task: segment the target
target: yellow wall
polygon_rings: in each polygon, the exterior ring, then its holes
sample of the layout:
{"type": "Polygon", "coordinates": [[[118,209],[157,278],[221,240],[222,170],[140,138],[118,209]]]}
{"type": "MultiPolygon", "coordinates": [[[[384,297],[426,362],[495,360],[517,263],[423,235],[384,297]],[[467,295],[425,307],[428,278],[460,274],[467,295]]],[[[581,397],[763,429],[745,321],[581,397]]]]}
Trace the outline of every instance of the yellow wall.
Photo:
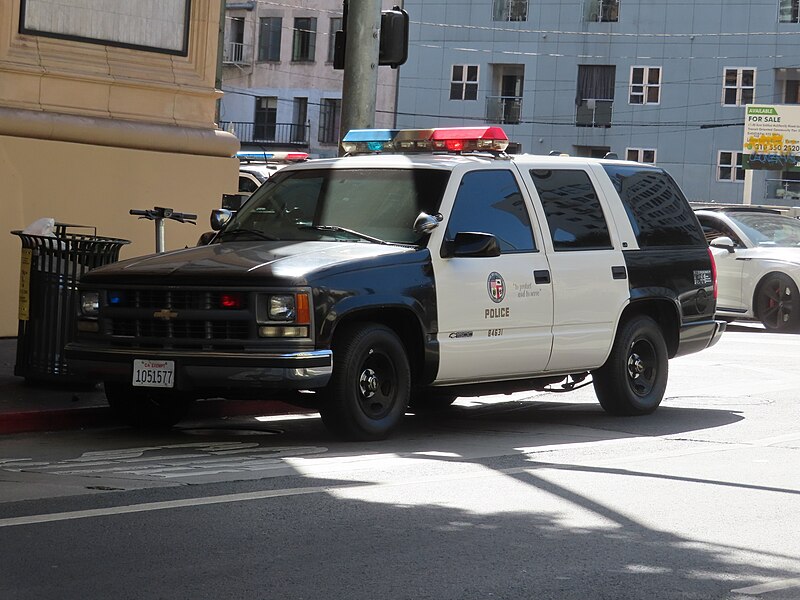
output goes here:
{"type": "MultiPolygon", "coordinates": [[[[156,206],[168,206],[180,211],[198,214],[198,225],[182,224],[172,221],[165,221],[165,238],[167,250],[195,244],[200,234],[209,229],[208,220],[211,209],[219,207],[222,193],[235,193],[238,170],[238,159],[128,149],[0,136],[0,257],[0,337],[17,335],[18,286],[21,240],[9,232],[26,226],[41,217],[52,217],[61,222],[95,226],[98,235],[132,240],[132,244],[122,247],[121,258],[154,252],[155,246],[155,227],[152,221],[138,219],[127,212],[132,208],[146,209],[156,206]]],[[[78,233],[93,233],[85,230],[73,230],[78,233]]]]}

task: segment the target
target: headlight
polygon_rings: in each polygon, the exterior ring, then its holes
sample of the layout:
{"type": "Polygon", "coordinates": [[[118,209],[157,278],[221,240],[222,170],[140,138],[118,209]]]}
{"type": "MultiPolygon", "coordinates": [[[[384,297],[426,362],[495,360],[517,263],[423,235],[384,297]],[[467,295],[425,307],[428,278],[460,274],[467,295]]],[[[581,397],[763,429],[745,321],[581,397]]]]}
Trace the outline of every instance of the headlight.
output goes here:
{"type": "Polygon", "coordinates": [[[296,315],[295,295],[274,295],[269,297],[268,304],[268,316],[270,321],[293,321],[296,315]]]}
{"type": "Polygon", "coordinates": [[[97,316],[99,313],[99,292],[82,292],[80,298],[80,306],[81,314],[85,316],[97,316]]]}

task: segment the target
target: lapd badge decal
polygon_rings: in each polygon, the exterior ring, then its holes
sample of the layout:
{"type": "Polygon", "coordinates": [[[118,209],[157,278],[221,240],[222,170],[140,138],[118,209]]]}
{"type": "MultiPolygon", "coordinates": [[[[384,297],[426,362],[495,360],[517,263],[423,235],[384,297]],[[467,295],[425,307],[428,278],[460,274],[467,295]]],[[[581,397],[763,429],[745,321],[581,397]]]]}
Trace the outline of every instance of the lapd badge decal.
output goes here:
{"type": "Polygon", "coordinates": [[[487,289],[489,296],[493,302],[500,303],[504,299],[506,290],[503,277],[498,272],[493,272],[489,274],[487,282],[487,289]]]}

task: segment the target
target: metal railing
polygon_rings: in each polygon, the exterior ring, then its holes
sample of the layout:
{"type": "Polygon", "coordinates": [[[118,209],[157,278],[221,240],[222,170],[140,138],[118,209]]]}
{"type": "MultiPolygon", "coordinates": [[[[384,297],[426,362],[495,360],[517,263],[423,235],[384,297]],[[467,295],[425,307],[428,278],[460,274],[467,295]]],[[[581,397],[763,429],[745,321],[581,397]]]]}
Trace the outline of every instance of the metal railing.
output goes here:
{"type": "Polygon", "coordinates": [[[520,121],[522,98],[521,96],[488,96],[486,99],[486,119],[489,123],[512,124],[518,124],[520,121]]]}
{"type": "Polygon", "coordinates": [[[575,125],[579,127],[610,127],[612,122],[612,116],[613,100],[589,99],[582,99],[576,109],[576,114],[575,125]]]}
{"type": "Polygon", "coordinates": [[[225,42],[223,48],[223,64],[242,65],[247,65],[252,64],[252,46],[253,45],[235,42],[225,42]]]}
{"type": "Polygon", "coordinates": [[[280,145],[287,145],[301,147],[308,147],[310,124],[278,123],[271,123],[263,124],[251,122],[220,121],[219,128],[234,134],[242,142],[253,142],[280,145]]]}

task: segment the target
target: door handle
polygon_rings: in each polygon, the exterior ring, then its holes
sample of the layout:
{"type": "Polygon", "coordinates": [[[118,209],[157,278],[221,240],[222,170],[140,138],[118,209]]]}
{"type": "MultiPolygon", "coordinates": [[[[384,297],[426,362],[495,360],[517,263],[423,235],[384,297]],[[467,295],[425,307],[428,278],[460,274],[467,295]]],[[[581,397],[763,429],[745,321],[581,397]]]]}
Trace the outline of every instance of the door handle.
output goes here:
{"type": "Polygon", "coordinates": [[[626,279],[627,275],[625,266],[611,266],[612,276],[613,279],[626,279]]]}
{"type": "Polygon", "coordinates": [[[540,284],[547,284],[551,283],[550,276],[550,272],[547,270],[534,270],[534,277],[535,283],[540,284]]]}

